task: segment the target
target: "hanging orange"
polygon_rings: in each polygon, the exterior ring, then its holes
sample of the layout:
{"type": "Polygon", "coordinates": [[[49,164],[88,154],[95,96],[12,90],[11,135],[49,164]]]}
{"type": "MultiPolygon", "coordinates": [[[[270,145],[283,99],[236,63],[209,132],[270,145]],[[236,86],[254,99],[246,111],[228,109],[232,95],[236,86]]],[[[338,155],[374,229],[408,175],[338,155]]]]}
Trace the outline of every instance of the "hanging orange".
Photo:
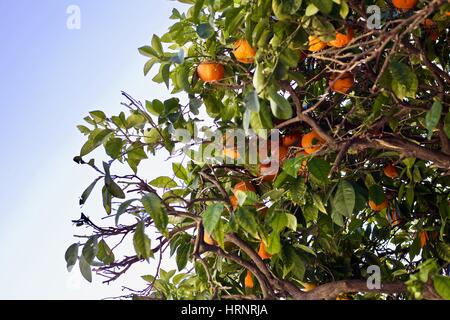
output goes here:
{"type": "Polygon", "coordinates": [[[249,43],[246,39],[240,39],[234,43],[234,49],[233,53],[236,59],[237,60],[242,63],[246,64],[250,64],[254,62],[255,61],[256,51],[249,43]]]}
{"type": "Polygon", "coordinates": [[[267,164],[259,164],[259,176],[262,177],[262,181],[267,182],[274,182],[278,174],[279,169],[279,165],[277,164],[272,165],[271,163],[267,164]]]}
{"type": "Polygon", "coordinates": [[[251,272],[247,270],[247,272],[244,283],[245,283],[245,287],[249,289],[253,288],[254,286],[253,277],[251,272]]]}
{"type": "Polygon", "coordinates": [[[232,206],[234,210],[236,210],[238,206],[238,200],[236,196],[235,195],[231,195],[233,196],[230,196],[230,201],[232,206]]]}
{"type": "Polygon", "coordinates": [[[216,82],[222,80],[224,77],[225,70],[223,65],[219,63],[207,61],[205,61],[200,64],[197,68],[197,73],[200,79],[205,82],[209,83],[212,82],[216,82]]]}
{"type": "Polygon", "coordinates": [[[294,132],[283,137],[282,141],[282,145],[286,147],[290,147],[294,146],[295,147],[300,146],[302,137],[301,133],[297,132],[294,132]]]}
{"type": "Polygon", "coordinates": [[[338,80],[338,75],[333,75],[330,79],[330,84],[332,91],[343,94],[346,94],[353,86],[354,82],[354,78],[352,74],[353,73],[347,72],[340,76],[338,80]]]}
{"type": "Polygon", "coordinates": [[[254,186],[250,183],[246,181],[243,181],[236,184],[233,189],[233,193],[237,198],[237,191],[250,192],[256,192],[256,190],[254,186]]]}
{"type": "Polygon", "coordinates": [[[312,52],[316,52],[321,50],[327,47],[327,43],[324,42],[319,39],[319,37],[315,36],[309,36],[308,41],[309,39],[309,46],[308,50],[312,52]]]}
{"type": "Polygon", "coordinates": [[[439,37],[440,36],[438,27],[436,23],[433,20],[429,19],[425,19],[423,23],[424,29],[425,30],[427,35],[429,36],[431,40],[435,42],[439,37]]]}
{"type": "Polygon", "coordinates": [[[310,132],[302,137],[301,145],[304,149],[304,151],[308,154],[312,154],[320,150],[322,146],[325,142],[319,135],[317,132],[313,131],[310,132]]]}
{"type": "Polygon", "coordinates": [[[427,231],[420,231],[419,233],[419,237],[421,245],[421,248],[424,248],[425,247],[427,242],[429,239],[429,237],[427,231]]]}
{"type": "Polygon", "coordinates": [[[386,176],[393,179],[394,178],[398,177],[399,175],[397,170],[396,167],[391,164],[387,164],[389,165],[386,165],[383,171],[386,176]]]}
{"type": "Polygon", "coordinates": [[[388,202],[386,198],[381,204],[376,204],[373,200],[369,200],[369,205],[372,210],[377,211],[382,211],[382,210],[387,208],[388,204],[388,202]]]}
{"type": "Polygon", "coordinates": [[[336,35],[336,36],[335,40],[328,42],[328,45],[334,47],[341,48],[346,46],[352,40],[354,36],[354,32],[352,27],[348,27],[347,32],[347,34],[339,33],[339,31],[336,35]]]}
{"type": "Polygon", "coordinates": [[[393,0],[392,2],[395,8],[403,10],[409,10],[413,8],[417,5],[418,0],[393,0]]]}
{"type": "Polygon", "coordinates": [[[210,234],[208,234],[205,230],[204,233],[204,239],[203,237],[204,242],[210,245],[215,245],[215,243],[213,239],[210,234]]]}
{"type": "Polygon", "coordinates": [[[258,254],[260,258],[264,260],[269,259],[273,256],[267,252],[266,249],[265,245],[263,241],[261,241],[260,244],[258,254]]]}

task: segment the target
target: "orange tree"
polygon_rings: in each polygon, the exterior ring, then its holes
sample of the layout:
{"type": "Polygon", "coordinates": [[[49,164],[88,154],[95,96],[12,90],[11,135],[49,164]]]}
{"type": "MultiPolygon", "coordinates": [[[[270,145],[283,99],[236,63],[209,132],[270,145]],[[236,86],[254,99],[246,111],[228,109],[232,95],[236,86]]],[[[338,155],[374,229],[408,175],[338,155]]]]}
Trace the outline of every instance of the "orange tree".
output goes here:
{"type": "MultiPolygon", "coordinates": [[[[174,96],[164,101],[154,100],[143,103],[124,93],[124,112],[111,117],[100,111],[93,111],[84,119],[88,124],[78,127],[87,139],[75,161],[92,168],[100,176],[81,194],[80,205],[84,204],[96,185],[100,183],[104,209],[113,223],[101,226],[84,213],[75,223],[89,231],[66,251],[67,268],[71,269],[77,262],[83,276],[91,282],[93,271],[113,282],[137,263],[154,264],[156,273],[142,276],[148,285],[134,297],[170,299],[429,299],[450,298],[449,270],[450,174],[450,52],[449,45],[450,6],[446,0],[411,1],[291,0],[179,0],[190,7],[185,14],[174,8],[171,18],[174,22],[165,35],[153,37],[150,44],[138,50],[149,59],[144,68],[145,75],[159,66],[154,81],[166,86],[174,96]],[[202,161],[187,149],[202,151],[213,141],[194,134],[200,124],[212,132],[224,132],[229,129],[243,129],[249,141],[252,132],[271,141],[270,158],[257,162],[221,163],[202,161]],[[141,162],[164,148],[174,157],[183,153],[192,157],[173,164],[173,177],[149,177],[139,170],[141,162]],[[87,158],[89,153],[100,146],[107,153],[101,164],[87,158]],[[173,133],[180,128],[188,131],[192,137],[181,144],[173,133]],[[169,258],[176,262],[177,270],[163,270],[169,258]],[[281,134],[279,141],[269,137],[263,128],[281,134]],[[130,251],[121,257],[117,250],[121,245],[130,251]],[[377,30],[370,24],[378,19],[381,25],[377,30]],[[112,171],[128,172],[118,175],[112,171]]],[[[234,161],[244,156],[231,146],[222,153],[234,161]]]]}

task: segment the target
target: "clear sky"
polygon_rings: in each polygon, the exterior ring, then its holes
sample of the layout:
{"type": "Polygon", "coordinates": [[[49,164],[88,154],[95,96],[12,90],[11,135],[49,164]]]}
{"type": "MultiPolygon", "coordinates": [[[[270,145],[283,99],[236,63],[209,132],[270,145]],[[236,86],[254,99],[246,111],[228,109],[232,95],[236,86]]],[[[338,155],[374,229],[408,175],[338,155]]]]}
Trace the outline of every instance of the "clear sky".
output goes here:
{"type": "MultiPolygon", "coordinates": [[[[185,7],[177,2],[165,0],[94,0],[1,0],[0,5],[0,109],[2,148],[0,160],[0,279],[0,299],[30,298],[35,299],[93,299],[121,295],[120,284],[142,287],[143,283],[126,279],[109,287],[102,285],[100,277],[94,277],[94,284],[83,281],[76,268],[70,275],[65,268],[64,251],[74,240],[71,235],[76,231],[70,221],[79,217],[78,197],[95,176],[89,169],[77,166],[72,160],[85,140],[75,127],[90,110],[102,109],[111,115],[120,111],[121,89],[142,100],[169,97],[166,88],[152,83],[151,77],[144,78],[142,70],[145,59],[138,54],[137,48],[150,42],[152,33],[163,34],[171,22],[168,18],[173,7],[185,7]],[[67,15],[66,10],[69,5],[77,5],[81,10],[81,30],[68,30],[66,26],[67,15]]],[[[167,168],[163,155],[147,169],[149,176],[161,175],[167,168]]],[[[91,204],[83,209],[90,217],[100,217],[99,199],[94,197],[91,204]]],[[[143,270],[131,270],[135,278],[143,270]]],[[[151,271],[153,266],[144,266],[140,269],[151,271]]]]}

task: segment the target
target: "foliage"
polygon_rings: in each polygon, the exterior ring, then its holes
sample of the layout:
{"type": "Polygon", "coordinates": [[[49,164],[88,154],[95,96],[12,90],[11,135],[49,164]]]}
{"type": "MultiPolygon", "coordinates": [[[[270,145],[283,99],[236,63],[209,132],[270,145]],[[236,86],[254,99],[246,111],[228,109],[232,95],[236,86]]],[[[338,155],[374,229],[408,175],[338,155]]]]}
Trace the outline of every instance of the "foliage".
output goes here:
{"type": "Polygon", "coordinates": [[[143,73],[156,72],[152,80],[168,88],[172,97],[164,101],[154,100],[142,103],[124,93],[126,111],[109,117],[102,111],[93,111],[84,119],[88,125],[77,126],[87,139],[75,161],[93,168],[100,176],[81,195],[80,206],[86,202],[93,191],[101,187],[103,206],[108,216],[115,216],[115,225],[100,227],[84,214],[76,223],[92,231],[84,242],[71,245],[66,253],[67,268],[71,269],[78,260],[82,275],[91,282],[91,269],[108,278],[106,282],[114,281],[136,263],[158,264],[157,257],[168,249],[180,272],[159,270],[157,274],[142,277],[149,285],[138,295],[166,299],[212,299],[253,295],[259,298],[328,299],[337,297],[336,291],[313,290],[307,293],[300,291],[307,283],[338,286],[340,280],[360,280],[360,286],[342,290],[355,298],[427,298],[426,287],[431,285],[442,298],[449,298],[450,146],[450,51],[448,44],[450,33],[450,5],[444,0],[421,1],[410,11],[397,11],[390,1],[304,0],[179,0],[189,7],[185,13],[174,9],[170,18],[174,22],[165,35],[152,37],[150,44],[138,49],[147,59],[143,73]],[[275,179],[269,181],[260,176],[258,163],[221,164],[206,161],[197,156],[215,142],[197,134],[203,132],[224,132],[230,129],[244,129],[247,142],[255,135],[270,140],[265,129],[276,129],[283,137],[295,131],[304,134],[314,130],[323,142],[313,153],[294,158],[302,146],[293,146],[275,179]],[[189,160],[173,163],[173,177],[142,177],[139,165],[162,150],[168,151],[172,159],[185,155],[189,160]],[[380,266],[382,283],[406,283],[409,290],[373,292],[364,285],[371,265],[380,266]],[[214,82],[203,82],[195,70],[202,61],[213,61],[224,66],[224,78],[214,82]],[[355,37],[344,47],[329,46],[319,51],[309,52],[311,36],[326,44],[335,39],[337,33],[345,33],[350,25],[355,37]],[[245,38],[256,51],[253,63],[239,63],[233,53],[235,41],[245,38]],[[366,7],[377,4],[382,10],[381,29],[371,29],[367,24],[366,7]],[[136,251],[119,259],[108,245],[124,237],[136,251]],[[348,92],[336,92],[331,89],[342,74],[355,83],[348,92]],[[99,168],[96,160],[86,160],[89,154],[101,146],[108,157],[99,168]],[[257,280],[253,289],[244,288],[244,280],[249,269],[257,280]],[[399,172],[395,178],[384,176],[383,168],[392,163],[399,172]],[[250,182],[256,189],[234,191],[233,187],[240,181],[250,182]],[[263,242],[271,258],[263,261],[256,253],[263,242]],[[427,18],[434,20],[434,30],[424,27],[423,21],[427,18]],[[183,141],[176,134],[182,128],[191,136],[183,141]],[[125,175],[113,175],[119,166],[130,171],[125,175]],[[375,211],[368,204],[369,200],[379,207],[386,201],[387,206],[375,211]],[[430,37],[430,32],[438,32],[438,38],[430,37]],[[425,244],[419,233],[426,232],[425,244]],[[208,245],[207,235],[215,242],[208,245]]]}

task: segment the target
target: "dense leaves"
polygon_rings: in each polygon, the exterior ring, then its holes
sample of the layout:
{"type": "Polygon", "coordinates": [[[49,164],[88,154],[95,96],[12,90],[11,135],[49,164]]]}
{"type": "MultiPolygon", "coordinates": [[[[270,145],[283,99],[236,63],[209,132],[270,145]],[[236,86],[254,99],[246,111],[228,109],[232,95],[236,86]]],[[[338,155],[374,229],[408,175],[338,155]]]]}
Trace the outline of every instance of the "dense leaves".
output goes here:
{"type": "Polygon", "coordinates": [[[183,12],[174,8],[170,18],[173,23],[166,34],[153,36],[138,52],[145,57],[144,74],[169,91],[167,100],[139,101],[123,92],[126,111],[111,116],[99,110],[90,113],[78,129],[87,139],[75,161],[94,170],[99,175],[81,196],[80,205],[84,205],[99,181],[103,181],[102,200],[107,215],[114,215],[115,224],[100,226],[84,215],[75,225],[89,227],[93,234],[83,243],[71,245],[65,255],[68,270],[78,262],[82,276],[92,282],[92,269],[108,278],[106,282],[116,280],[135,263],[149,263],[157,269],[155,274],[142,277],[150,286],[139,294],[164,299],[207,299],[253,295],[259,298],[316,299],[335,299],[339,292],[352,299],[396,299],[449,298],[450,140],[450,50],[448,46],[450,19],[450,4],[443,0],[420,1],[408,10],[397,10],[393,1],[385,1],[279,0],[182,0],[183,12]],[[365,282],[375,268],[381,281],[407,285],[407,289],[395,290],[383,286],[382,292],[371,292],[365,282]],[[161,175],[153,157],[157,154],[169,155],[173,174],[161,175]],[[162,256],[168,248],[178,270],[165,271],[165,264],[151,259],[158,251],[162,256]],[[101,167],[93,160],[83,160],[102,147],[105,152],[101,167]],[[247,269],[258,277],[252,290],[243,285],[247,269]],[[109,238],[129,252],[121,257],[107,242],[109,238]],[[380,6],[381,17],[369,16],[373,11],[364,12],[372,5],[380,6]],[[306,292],[312,285],[329,285],[331,289],[306,292]],[[152,175],[142,169],[142,162],[149,162],[152,175]],[[356,287],[350,290],[342,280],[351,280],[356,287]],[[207,65],[206,72],[197,68],[202,63],[207,65]]]}

